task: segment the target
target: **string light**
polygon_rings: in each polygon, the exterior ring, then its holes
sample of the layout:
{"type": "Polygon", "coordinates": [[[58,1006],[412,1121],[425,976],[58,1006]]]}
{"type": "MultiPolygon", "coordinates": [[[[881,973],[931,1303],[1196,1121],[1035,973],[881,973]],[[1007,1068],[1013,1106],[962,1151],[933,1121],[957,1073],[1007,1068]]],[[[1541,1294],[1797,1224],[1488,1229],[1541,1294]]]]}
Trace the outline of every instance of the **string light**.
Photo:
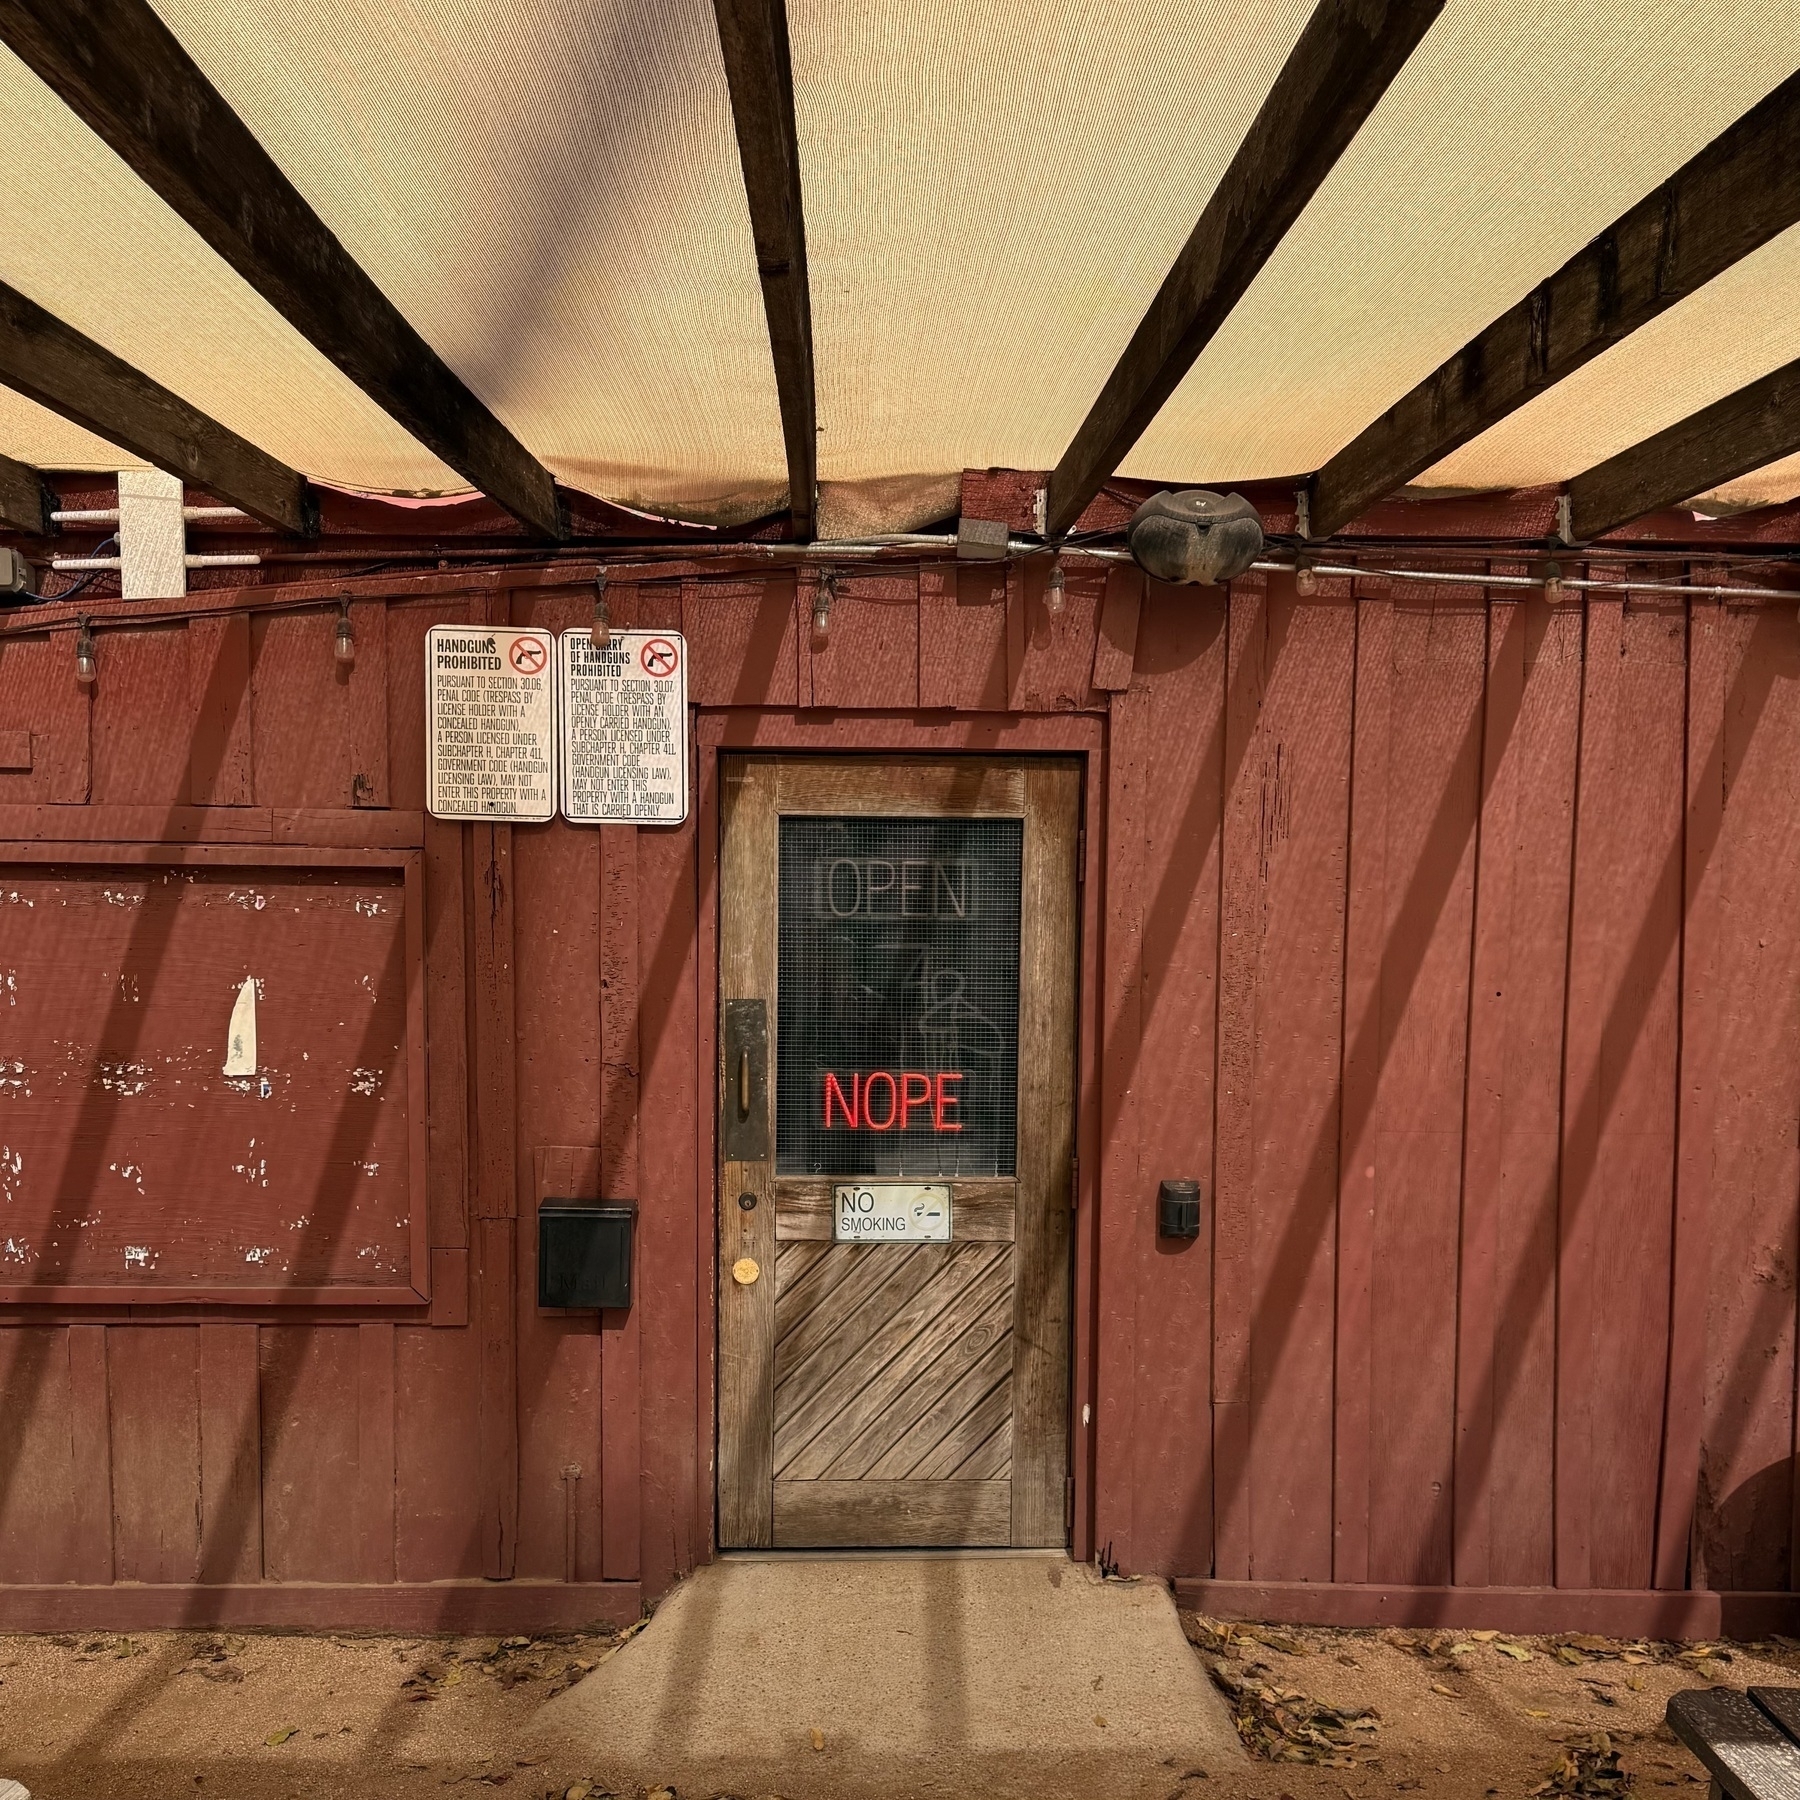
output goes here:
{"type": "Polygon", "coordinates": [[[1551,605],[1559,605],[1566,597],[1561,567],[1559,563],[1552,561],[1547,564],[1544,571],[1543,588],[1544,599],[1551,605]]]}
{"type": "Polygon", "coordinates": [[[1045,606],[1048,614],[1054,618],[1063,612],[1066,598],[1065,576],[1060,555],[1052,565],[1047,581],[1045,593],[1045,606]]]}
{"type": "Polygon", "coordinates": [[[610,606],[607,596],[608,572],[605,567],[599,567],[594,578],[594,615],[590,631],[590,643],[594,649],[603,649],[609,644],[611,635],[611,623],[610,606]]]}
{"type": "Polygon", "coordinates": [[[349,612],[349,600],[339,602],[339,616],[334,633],[333,650],[334,659],[341,667],[354,664],[356,653],[355,635],[349,612]]]}
{"type": "Polygon", "coordinates": [[[97,680],[97,662],[95,640],[88,619],[84,614],[79,621],[79,629],[76,642],[75,669],[77,682],[84,686],[92,685],[97,680]]]}
{"type": "Polygon", "coordinates": [[[822,575],[815,592],[811,623],[811,649],[816,652],[826,649],[829,642],[831,610],[835,596],[835,576],[828,571],[822,575]]]}
{"type": "Polygon", "coordinates": [[[1310,561],[1303,557],[1296,560],[1295,592],[1302,597],[1311,597],[1317,593],[1318,579],[1310,561]]]}

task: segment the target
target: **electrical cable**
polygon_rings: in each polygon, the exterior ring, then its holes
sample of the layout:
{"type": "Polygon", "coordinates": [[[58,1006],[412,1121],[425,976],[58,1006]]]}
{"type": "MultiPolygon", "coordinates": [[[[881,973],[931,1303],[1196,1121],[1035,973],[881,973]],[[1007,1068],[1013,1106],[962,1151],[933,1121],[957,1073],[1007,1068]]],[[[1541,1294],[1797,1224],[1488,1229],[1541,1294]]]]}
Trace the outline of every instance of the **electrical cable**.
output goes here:
{"type": "MultiPolygon", "coordinates": [[[[26,595],[13,598],[0,609],[8,611],[39,605],[59,604],[77,596],[105,575],[118,573],[111,570],[94,570],[80,577],[68,587],[53,594],[26,595]]],[[[117,547],[117,534],[113,534],[99,543],[91,553],[95,557],[104,554],[109,545],[117,547]]]]}

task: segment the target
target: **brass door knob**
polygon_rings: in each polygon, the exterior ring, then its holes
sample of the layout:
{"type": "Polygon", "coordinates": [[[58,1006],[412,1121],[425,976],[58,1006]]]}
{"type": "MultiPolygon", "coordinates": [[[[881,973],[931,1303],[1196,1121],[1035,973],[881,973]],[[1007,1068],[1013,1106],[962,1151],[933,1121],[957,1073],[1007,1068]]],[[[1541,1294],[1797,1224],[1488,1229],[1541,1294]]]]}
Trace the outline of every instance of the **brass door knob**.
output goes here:
{"type": "Polygon", "coordinates": [[[746,1256],[737,1260],[732,1267],[732,1275],[735,1282],[746,1287],[755,1283],[760,1276],[760,1266],[754,1258],[746,1256]]]}

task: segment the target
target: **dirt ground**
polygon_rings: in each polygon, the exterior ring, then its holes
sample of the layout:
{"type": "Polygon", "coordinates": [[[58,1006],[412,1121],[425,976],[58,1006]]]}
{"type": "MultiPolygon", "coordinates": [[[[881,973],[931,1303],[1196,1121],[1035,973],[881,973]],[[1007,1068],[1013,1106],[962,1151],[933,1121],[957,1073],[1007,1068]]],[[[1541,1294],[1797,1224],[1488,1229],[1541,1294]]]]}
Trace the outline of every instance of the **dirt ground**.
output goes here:
{"type": "MultiPolygon", "coordinates": [[[[37,1800],[326,1800],[420,1800],[466,1784],[507,1789],[520,1800],[602,1800],[579,1766],[515,1754],[520,1730],[547,1698],[573,1683],[616,1647],[608,1636],[482,1640],[195,1633],[0,1637],[0,1776],[21,1780],[37,1800]]],[[[1576,1637],[1516,1639],[1488,1632],[1361,1632],[1222,1624],[1184,1614],[1186,1632],[1229,1702],[1254,1756],[1247,1766],[1172,1774],[1171,1800],[1243,1795],[1246,1800],[1354,1800],[1401,1791],[1432,1799],[1571,1794],[1593,1797],[1704,1785],[1698,1765],[1661,1723],[1668,1695],[1685,1686],[1800,1685],[1800,1641],[1682,1646],[1576,1637]]]]}

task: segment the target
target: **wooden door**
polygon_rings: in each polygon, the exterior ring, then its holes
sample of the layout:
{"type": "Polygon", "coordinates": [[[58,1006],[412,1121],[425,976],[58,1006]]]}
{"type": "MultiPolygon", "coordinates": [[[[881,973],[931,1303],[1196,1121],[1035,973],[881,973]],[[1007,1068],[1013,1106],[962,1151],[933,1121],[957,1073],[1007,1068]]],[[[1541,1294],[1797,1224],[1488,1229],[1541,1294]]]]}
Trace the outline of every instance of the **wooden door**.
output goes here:
{"type": "Polygon", "coordinates": [[[1080,766],[1057,760],[740,758],[725,764],[722,844],[719,1231],[719,1533],[721,1546],[1063,1545],[1066,1535],[1080,766]],[[848,1239],[860,1230],[905,1232],[904,1241],[848,1239]]]}

